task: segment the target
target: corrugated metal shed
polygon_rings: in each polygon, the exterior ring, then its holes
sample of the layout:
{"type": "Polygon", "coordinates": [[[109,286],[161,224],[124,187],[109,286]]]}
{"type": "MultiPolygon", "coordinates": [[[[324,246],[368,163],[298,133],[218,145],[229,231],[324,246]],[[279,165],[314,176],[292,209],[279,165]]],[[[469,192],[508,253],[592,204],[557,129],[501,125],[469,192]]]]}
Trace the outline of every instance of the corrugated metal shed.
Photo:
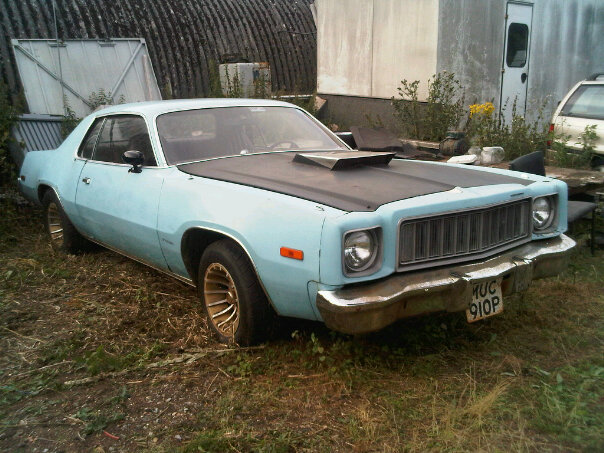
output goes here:
{"type": "Polygon", "coordinates": [[[11,152],[13,158],[19,167],[21,164],[26,153],[30,151],[55,149],[62,143],[63,139],[61,133],[62,117],[58,116],[31,114],[24,114],[19,117],[17,124],[13,128],[12,133],[13,137],[17,143],[17,146],[12,147],[11,152]]]}
{"type": "MultiPolygon", "coordinates": [[[[306,92],[314,90],[316,75],[316,30],[309,4],[312,0],[173,0],[169,1],[137,0],[56,0],[58,39],[97,39],[143,37],[146,41],[152,63],[164,98],[173,97],[182,98],[209,95],[211,86],[210,67],[228,54],[236,54],[249,61],[266,62],[270,64],[272,85],[275,90],[306,92]]],[[[14,92],[20,87],[13,53],[10,47],[10,39],[55,39],[52,0],[0,0],[0,69],[2,77],[14,92]]]]}
{"type": "Polygon", "coordinates": [[[68,40],[58,43],[54,40],[11,40],[29,111],[35,113],[60,115],[64,114],[63,97],[67,100],[68,104],[79,118],[90,114],[94,106],[89,100],[90,93],[97,92],[102,89],[111,94],[115,102],[121,99],[125,102],[160,100],[161,96],[153,70],[148,57],[144,39],[117,39],[109,41],[85,40],[68,40]]]}

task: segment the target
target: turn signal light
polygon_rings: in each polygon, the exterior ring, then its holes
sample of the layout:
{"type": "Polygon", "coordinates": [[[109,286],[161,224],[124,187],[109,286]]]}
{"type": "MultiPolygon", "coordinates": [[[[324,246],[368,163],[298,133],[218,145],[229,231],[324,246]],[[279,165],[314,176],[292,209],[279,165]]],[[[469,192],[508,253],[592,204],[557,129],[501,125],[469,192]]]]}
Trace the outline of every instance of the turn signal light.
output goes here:
{"type": "Polygon", "coordinates": [[[281,247],[280,250],[280,255],[284,257],[290,258],[298,260],[303,260],[303,251],[289,248],[287,247],[281,247]]]}

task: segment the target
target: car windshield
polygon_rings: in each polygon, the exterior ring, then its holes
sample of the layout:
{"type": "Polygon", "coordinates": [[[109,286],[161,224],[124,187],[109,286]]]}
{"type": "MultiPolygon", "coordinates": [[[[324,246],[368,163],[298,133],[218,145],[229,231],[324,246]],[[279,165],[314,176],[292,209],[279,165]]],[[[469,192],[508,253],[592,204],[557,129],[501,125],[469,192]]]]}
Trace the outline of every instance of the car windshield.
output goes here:
{"type": "Polygon", "coordinates": [[[267,152],[303,150],[309,151],[344,149],[343,145],[299,109],[287,107],[221,107],[173,112],[160,115],[157,119],[157,129],[166,160],[170,165],[213,158],[267,152]]]}
{"type": "Polygon", "coordinates": [[[580,117],[592,119],[604,120],[604,85],[597,85],[582,85],[574,92],[562,109],[561,115],[565,116],[580,117]]]}

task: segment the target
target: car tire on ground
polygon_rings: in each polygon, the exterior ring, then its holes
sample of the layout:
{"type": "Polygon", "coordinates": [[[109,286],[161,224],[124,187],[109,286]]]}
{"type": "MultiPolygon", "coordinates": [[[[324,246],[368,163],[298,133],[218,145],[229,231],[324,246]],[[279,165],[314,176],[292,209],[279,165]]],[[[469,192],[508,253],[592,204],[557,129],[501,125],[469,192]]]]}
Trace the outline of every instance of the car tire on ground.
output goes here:
{"type": "Polygon", "coordinates": [[[90,244],[89,241],[80,234],[73,225],[65,213],[56,194],[53,190],[47,190],[43,196],[42,203],[44,210],[44,223],[46,232],[54,249],[74,254],[79,253],[88,249],[90,244]]]}
{"type": "Polygon", "coordinates": [[[602,171],[602,167],[604,167],[604,156],[598,155],[593,155],[590,162],[590,166],[592,170],[601,171],[602,171]]]}
{"type": "Polygon", "coordinates": [[[247,255],[236,243],[228,239],[223,239],[210,244],[201,257],[198,274],[198,293],[210,327],[223,343],[234,344],[246,346],[257,344],[267,339],[274,326],[276,314],[270,305],[247,255]]]}

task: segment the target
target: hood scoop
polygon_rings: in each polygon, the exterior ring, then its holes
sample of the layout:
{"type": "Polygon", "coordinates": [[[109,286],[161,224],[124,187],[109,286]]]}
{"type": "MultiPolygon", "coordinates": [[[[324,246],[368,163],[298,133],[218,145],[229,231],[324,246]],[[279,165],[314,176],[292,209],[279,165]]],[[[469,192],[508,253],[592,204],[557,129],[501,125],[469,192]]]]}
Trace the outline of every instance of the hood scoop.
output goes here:
{"type": "Polygon", "coordinates": [[[378,152],[356,151],[331,151],[327,152],[307,153],[297,153],[294,158],[293,162],[325,167],[331,170],[337,170],[365,165],[387,165],[395,155],[395,152],[378,152]]]}

